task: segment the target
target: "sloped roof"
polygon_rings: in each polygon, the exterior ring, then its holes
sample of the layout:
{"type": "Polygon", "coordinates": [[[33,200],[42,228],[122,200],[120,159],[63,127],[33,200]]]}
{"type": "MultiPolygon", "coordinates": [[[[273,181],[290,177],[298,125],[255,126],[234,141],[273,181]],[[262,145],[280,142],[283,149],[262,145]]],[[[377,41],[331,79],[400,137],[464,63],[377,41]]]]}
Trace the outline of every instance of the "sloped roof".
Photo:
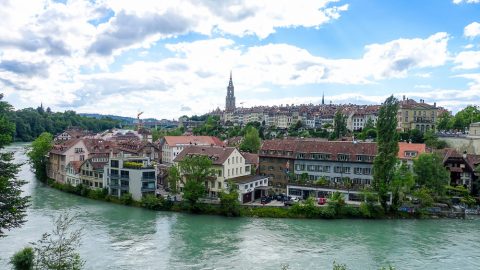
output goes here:
{"type": "Polygon", "coordinates": [[[165,141],[170,147],[180,145],[207,145],[224,146],[223,142],[218,138],[217,137],[209,136],[165,136],[164,139],[165,141]]]}
{"type": "Polygon", "coordinates": [[[72,161],[70,162],[69,163],[69,164],[74,170],[77,175],[80,171],[80,169],[81,165],[85,162],[83,161],[72,161]]]}
{"type": "Polygon", "coordinates": [[[260,155],[246,152],[241,152],[242,155],[245,159],[245,163],[248,164],[259,164],[259,156],[260,155]]]}
{"type": "Polygon", "coordinates": [[[212,161],[214,165],[222,165],[229,157],[235,150],[237,148],[231,147],[206,146],[188,146],[182,150],[173,161],[178,162],[182,160],[187,156],[192,155],[201,155],[208,156],[212,161]]]}
{"type": "Polygon", "coordinates": [[[413,157],[406,157],[404,153],[407,151],[417,152],[417,156],[421,154],[426,152],[426,146],[425,144],[415,143],[400,142],[398,143],[399,147],[398,158],[401,159],[413,159],[413,157]]]}

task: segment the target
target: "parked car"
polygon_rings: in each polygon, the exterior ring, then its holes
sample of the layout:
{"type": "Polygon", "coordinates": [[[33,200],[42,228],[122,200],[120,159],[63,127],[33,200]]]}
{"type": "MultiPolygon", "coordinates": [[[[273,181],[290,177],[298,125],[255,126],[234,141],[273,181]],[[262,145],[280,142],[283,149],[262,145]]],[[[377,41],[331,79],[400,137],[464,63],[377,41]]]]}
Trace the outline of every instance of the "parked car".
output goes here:
{"type": "Polygon", "coordinates": [[[293,200],[286,200],[285,202],[284,200],[284,205],[287,206],[291,206],[295,204],[297,202],[293,200]]]}
{"type": "Polygon", "coordinates": [[[261,203],[263,204],[267,204],[271,202],[272,201],[272,197],[268,196],[270,197],[267,197],[265,196],[261,198],[261,203]]]}
{"type": "Polygon", "coordinates": [[[319,198],[318,201],[319,206],[320,205],[324,205],[327,201],[327,199],[325,198],[319,198]]]}

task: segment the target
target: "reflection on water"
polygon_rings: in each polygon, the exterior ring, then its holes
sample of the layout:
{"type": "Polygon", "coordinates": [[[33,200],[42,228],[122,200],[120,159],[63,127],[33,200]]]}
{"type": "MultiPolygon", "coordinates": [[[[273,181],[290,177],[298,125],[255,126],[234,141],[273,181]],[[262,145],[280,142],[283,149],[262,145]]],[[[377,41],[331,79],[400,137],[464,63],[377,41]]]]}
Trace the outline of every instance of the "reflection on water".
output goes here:
{"type": "MultiPolygon", "coordinates": [[[[480,219],[460,220],[305,220],[230,218],[149,211],[136,208],[95,201],[51,189],[35,180],[28,166],[24,165],[18,177],[29,181],[22,189],[32,197],[32,205],[28,211],[28,222],[21,228],[11,231],[7,237],[0,240],[0,269],[9,269],[7,258],[30,242],[38,240],[43,232],[51,231],[51,218],[67,210],[78,217],[76,226],[82,227],[84,233],[80,252],[82,257],[87,260],[86,269],[280,269],[281,264],[289,264],[290,269],[330,269],[334,260],[349,265],[349,269],[375,269],[390,264],[395,265],[399,269],[480,269],[480,219]]],[[[16,152],[15,157],[18,162],[27,162],[23,150],[24,145],[14,145],[10,150],[16,152]]]]}

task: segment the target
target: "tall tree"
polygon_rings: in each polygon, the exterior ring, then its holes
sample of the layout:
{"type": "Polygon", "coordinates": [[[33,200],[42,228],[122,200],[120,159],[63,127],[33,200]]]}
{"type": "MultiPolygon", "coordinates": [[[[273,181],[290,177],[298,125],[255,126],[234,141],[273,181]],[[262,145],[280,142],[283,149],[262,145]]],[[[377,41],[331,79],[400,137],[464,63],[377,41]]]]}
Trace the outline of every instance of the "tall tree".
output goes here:
{"type": "Polygon", "coordinates": [[[206,189],[205,185],[205,181],[210,180],[215,177],[215,170],[212,169],[212,161],[206,156],[186,156],[183,160],[179,162],[180,171],[183,176],[183,182],[184,186],[183,191],[183,198],[189,202],[192,211],[196,211],[196,204],[199,198],[205,196],[206,189]]]}
{"type": "Polygon", "coordinates": [[[424,153],[414,160],[414,166],[415,180],[416,184],[434,191],[438,195],[443,195],[445,190],[445,186],[449,184],[450,179],[450,175],[446,168],[443,165],[443,161],[441,156],[435,153],[424,153]]]}
{"type": "Polygon", "coordinates": [[[374,165],[373,186],[376,192],[377,191],[382,205],[387,212],[388,189],[393,179],[399,148],[398,145],[398,135],[396,130],[397,124],[397,114],[399,106],[398,100],[392,95],[386,99],[380,109],[377,124],[378,135],[377,140],[377,151],[378,153],[374,160],[374,165]]]}
{"type": "Polygon", "coordinates": [[[347,134],[347,116],[343,114],[342,113],[339,109],[335,114],[334,119],[334,134],[333,132],[334,139],[338,139],[347,134]]]}
{"type": "Polygon", "coordinates": [[[179,169],[177,165],[172,165],[172,166],[168,168],[167,180],[169,189],[172,194],[177,194],[178,192],[178,184],[180,183],[181,179],[180,173],[179,169]]]}
{"type": "Polygon", "coordinates": [[[451,114],[448,112],[444,112],[438,117],[437,124],[437,130],[448,130],[452,129],[453,122],[452,119],[453,118],[451,114]]]}
{"type": "MultiPolygon", "coordinates": [[[[13,228],[19,227],[25,222],[26,212],[28,206],[29,196],[21,196],[21,186],[26,182],[15,179],[19,169],[19,164],[13,164],[13,153],[0,152],[0,237],[4,236],[5,230],[9,230],[13,228]]],[[[15,125],[6,118],[11,113],[13,108],[8,102],[1,101],[4,95],[0,94],[0,150],[1,150],[12,141],[12,135],[15,129],[15,125]]]]}
{"type": "Polygon", "coordinates": [[[47,160],[46,156],[51,149],[53,144],[53,137],[50,133],[44,132],[34,141],[28,149],[27,155],[37,178],[42,181],[45,181],[47,178],[46,167],[47,169],[47,160]]]}
{"type": "Polygon", "coordinates": [[[258,153],[259,149],[260,149],[261,143],[260,137],[258,131],[255,127],[251,126],[246,130],[246,132],[244,138],[240,146],[240,150],[252,153],[258,153]]]}

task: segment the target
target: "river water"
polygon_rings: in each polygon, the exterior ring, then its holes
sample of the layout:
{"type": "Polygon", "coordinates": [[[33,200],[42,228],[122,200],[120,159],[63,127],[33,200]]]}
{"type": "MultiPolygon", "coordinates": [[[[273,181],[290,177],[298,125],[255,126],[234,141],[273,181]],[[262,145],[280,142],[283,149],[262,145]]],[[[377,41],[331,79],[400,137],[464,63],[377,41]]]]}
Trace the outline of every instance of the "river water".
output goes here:
{"type": "MultiPolygon", "coordinates": [[[[24,165],[18,177],[30,182],[23,187],[25,193],[31,196],[31,206],[28,211],[28,220],[23,227],[7,232],[8,236],[0,239],[0,269],[9,269],[8,260],[13,253],[41,237],[42,233],[51,231],[52,218],[63,212],[69,212],[78,216],[76,226],[83,228],[82,245],[79,250],[82,258],[86,260],[85,269],[279,269],[287,263],[290,269],[332,269],[333,260],[347,265],[351,269],[374,269],[391,264],[398,269],[480,269],[480,219],[454,220],[450,219],[434,220],[300,220],[215,217],[152,211],[100,202],[60,192],[46,186],[35,179],[28,165],[24,165]]],[[[7,150],[14,151],[16,162],[26,162],[22,144],[11,145],[7,150]]]]}

